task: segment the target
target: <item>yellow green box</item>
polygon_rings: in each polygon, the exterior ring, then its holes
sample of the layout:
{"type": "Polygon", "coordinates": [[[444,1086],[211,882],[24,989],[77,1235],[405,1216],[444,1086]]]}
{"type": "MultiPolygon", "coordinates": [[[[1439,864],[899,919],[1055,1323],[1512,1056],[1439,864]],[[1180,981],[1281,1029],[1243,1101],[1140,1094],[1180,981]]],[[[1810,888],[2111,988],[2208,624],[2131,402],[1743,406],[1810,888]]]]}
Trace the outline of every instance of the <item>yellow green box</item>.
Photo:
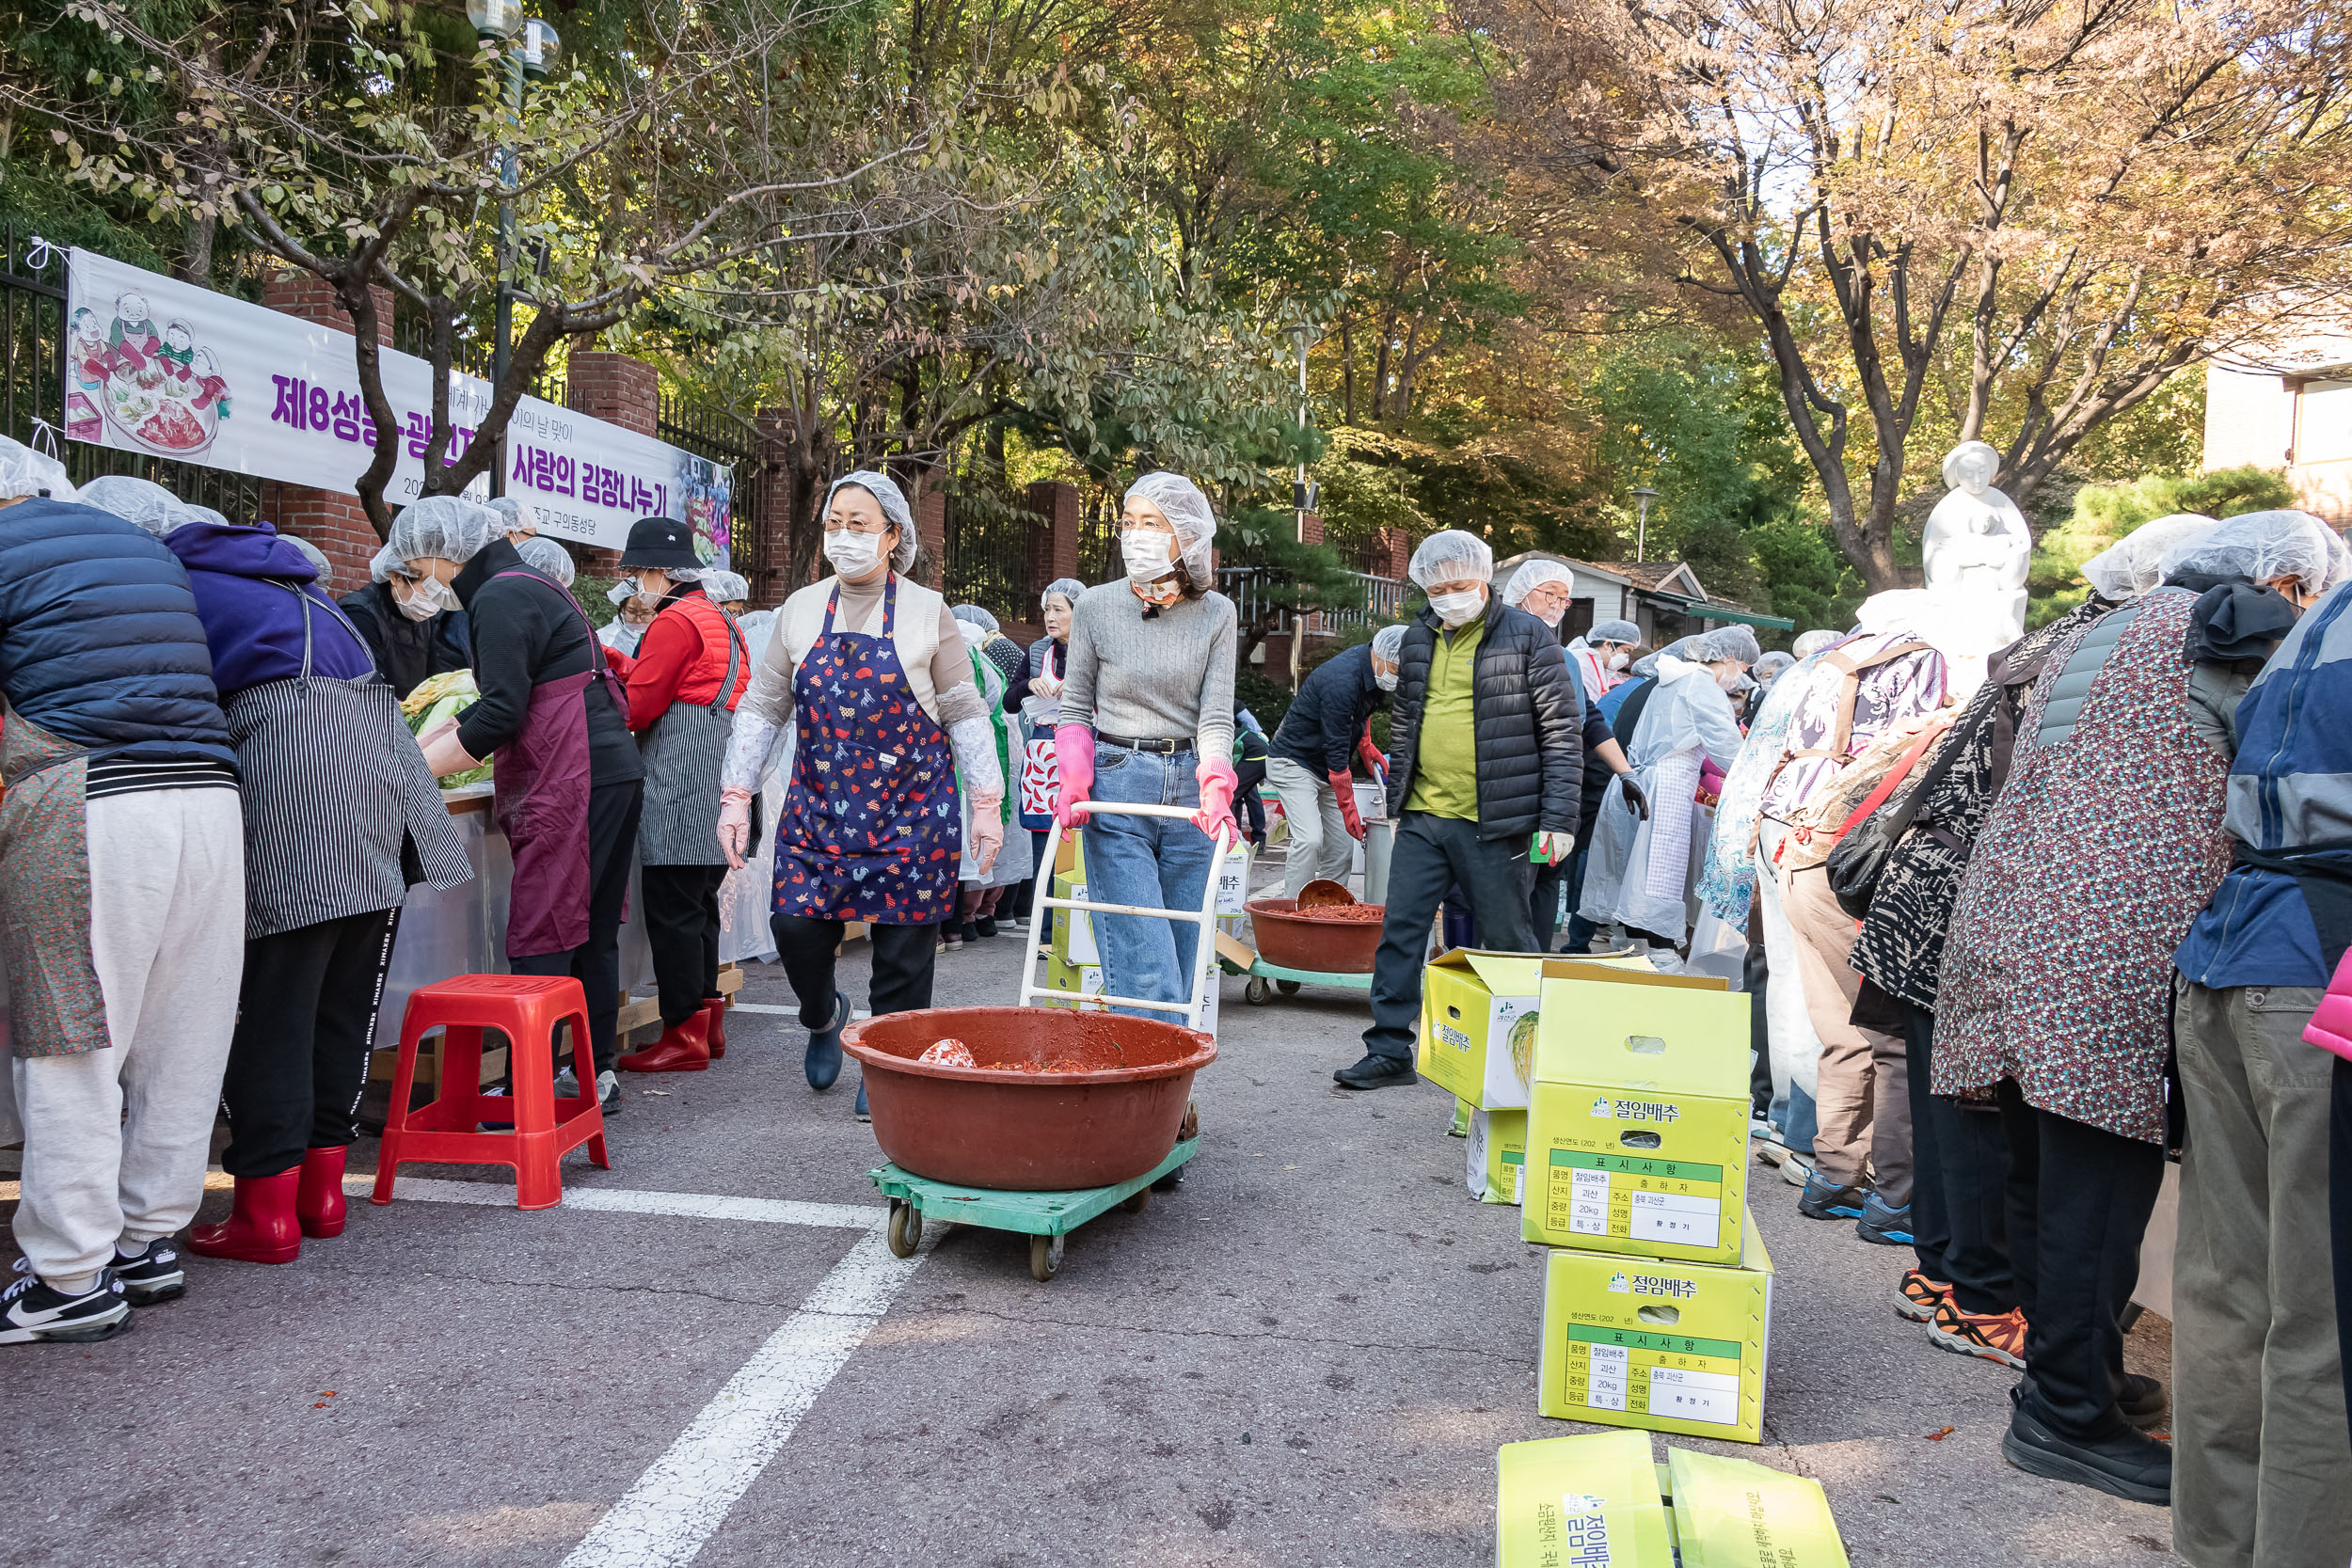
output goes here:
{"type": "Polygon", "coordinates": [[[1618,973],[1605,976],[1547,976],[1543,982],[1527,1134],[1528,1179],[1521,1234],[1530,1242],[1629,1255],[1729,1263],[1741,1257],[1749,1117],[1750,1002],[1716,978],[1618,973]]]}
{"type": "Polygon", "coordinates": [[[1477,1108],[1471,1112],[1468,1134],[1468,1183],[1470,1194],[1484,1203],[1518,1205],[1523,1203],[1527,1113],[1520,1110],[1477,1108]]]}
{"type": "Polygon", "coordinates": [[[1627,1432],[1580,1435],[1503,1445],[1498,1450],[1497,1565],[1504,1568],[1675,1568],[1673,1520],[1661,1497],[1646,1435],[1627,1432]]]}
{"type": "Polygon", "coordinates": [[[1772,1263],[1751,1219],[1743,1215],[1744,1255],[1736,1266],[1678,1262],[1566,1249],[1553,1250],[1547,1259],[1539,1377],[1539,1412],[1551,1417],[1728,1440],[1760,1442],[1772,1278],[1772,1263]]]}
{"type": "Polygon", "coordinates": [[[1816,1481],[1743,1460],[1671,1448],[1668,1458],[1674,1520],[1677,1528],[1682,1568],[1851,1568],[1822,1487],[1816,1481]]]}
{"type": "MultiPolygon", "coordinates": [[[[1644,958],[1585,960],[1455,948],[1432,960],[1425,969],[1418,1067],[1422,1073],[1471,1105],[1523,1109],[1528,1103],[1536,1037],[1539,990],[1548,978],[1657,977],[1644,958]]],[[[1704,981],[1721,990],[1724,981],[1704,981]]]]}

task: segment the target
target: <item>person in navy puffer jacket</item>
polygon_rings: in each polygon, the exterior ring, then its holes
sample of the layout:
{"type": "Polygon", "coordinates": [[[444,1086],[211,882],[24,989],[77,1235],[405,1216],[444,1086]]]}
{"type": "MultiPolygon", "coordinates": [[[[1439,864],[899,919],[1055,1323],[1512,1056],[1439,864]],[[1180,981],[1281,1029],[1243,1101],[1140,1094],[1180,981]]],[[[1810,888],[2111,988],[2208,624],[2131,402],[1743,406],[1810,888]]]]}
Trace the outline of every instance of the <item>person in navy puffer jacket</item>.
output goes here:
{"type": "MultiPolygon", "coordinates": [[[[176,1297],[185,1287],[173,1238],[201,1202],[210,1132],[234,1021],[245,891],[239,783],[201,622],[183,566],[154,535],[116,514],[74,502],[61,469],[0,438],[0,692],[9,703],[0,759],[0,952],[12,977],[9,1069],[25,1148],[14,1235],[30,1266],[0,1296],[0,1344],[103,1339],[129,1327],[131,1307],[176,1297]]],[[[142,482],[97,481],[100,497],[142,482]]]]}

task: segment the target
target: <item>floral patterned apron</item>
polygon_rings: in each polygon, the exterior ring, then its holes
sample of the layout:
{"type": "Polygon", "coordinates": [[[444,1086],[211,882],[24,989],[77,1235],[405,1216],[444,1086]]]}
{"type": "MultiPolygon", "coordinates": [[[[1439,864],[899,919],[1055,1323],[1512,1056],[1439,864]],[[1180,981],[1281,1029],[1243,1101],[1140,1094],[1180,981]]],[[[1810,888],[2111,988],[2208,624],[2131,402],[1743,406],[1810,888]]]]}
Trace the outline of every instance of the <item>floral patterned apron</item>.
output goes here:
{"type": "Polygon", "coordinates": [[[839,591],[830,600],[819,635],[794,674],[796,740],[792,786],[778,826],[773,909],[778,914],[896,925],[937,924],[952,912],[961,857],[961,812],[948,738],[914,695],[893,639],[897,578],[885,586],[880,636],[834,631],[839,591]]]}

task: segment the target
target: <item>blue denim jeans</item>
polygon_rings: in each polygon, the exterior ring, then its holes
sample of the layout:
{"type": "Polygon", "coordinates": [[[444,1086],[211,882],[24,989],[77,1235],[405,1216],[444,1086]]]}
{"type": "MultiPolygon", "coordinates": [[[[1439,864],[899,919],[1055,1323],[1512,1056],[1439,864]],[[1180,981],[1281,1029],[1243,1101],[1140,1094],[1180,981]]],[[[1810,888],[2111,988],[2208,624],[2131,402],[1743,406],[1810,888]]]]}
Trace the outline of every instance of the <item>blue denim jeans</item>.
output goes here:
{"type": "MultiPolygon", "coordinates": [[[[1200,912],[1214,858],[1212,840],[1186,819],[1109,815],[1087,818],[1083,841],[1089,900],[1200,912]]],[[[1178,1003],[1190,1001],[1200,926],[1149,917],[1095,914],[1093,922],[1104,968],[1104,990],[1108,994],[1178,1003]]],[[[1188,751],[1171,756],[1100,745],[1091,799],[1103,802],[1198,807],[1197,757],[1188,751]]],[[[1124,1007],[1114,1010],[1172,1022],[1176,1015],[1124,1007]]]]}

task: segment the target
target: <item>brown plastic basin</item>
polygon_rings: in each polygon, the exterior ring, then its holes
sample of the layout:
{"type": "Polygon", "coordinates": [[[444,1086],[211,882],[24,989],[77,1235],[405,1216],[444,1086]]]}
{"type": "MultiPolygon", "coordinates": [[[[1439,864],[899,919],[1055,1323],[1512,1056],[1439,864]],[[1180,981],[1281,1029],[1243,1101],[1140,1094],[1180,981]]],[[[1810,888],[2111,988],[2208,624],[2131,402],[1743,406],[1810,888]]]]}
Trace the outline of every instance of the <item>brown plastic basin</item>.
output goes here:
{"type": "Polygon", "coordinates": [[[971,1007],[929,1009],[852,1022],[843,1033],[843,1049],[863,1065],[874,1135],[885,1155],[904,1170],[935,1180],[995,1191],[1064,1191],[1113,1184],[1145,1175],[1166,1158],[1177,1140],[1196,1071],[1216,1058],[1213,1037],[1177,1023],[1066,1008],[971,1007]],[[954,1067],[914,1060],[945,1037],[961,1039],[980,1064],[1081,1063],[1086,1070],[1041,1072],[999,1066],[954,1067]]]}
{"type": "Polygon", "coordinates": [[[1261,898],[1248,901],[1245,907],[1251,918],[1260,958],[1279,967],[1330,974],[1357,974],[1372,972],[1382,929],[1381,921],[1342,923],[1306,918],[1295,913],[1295,901],[1289,898],[1261,898]]]}

